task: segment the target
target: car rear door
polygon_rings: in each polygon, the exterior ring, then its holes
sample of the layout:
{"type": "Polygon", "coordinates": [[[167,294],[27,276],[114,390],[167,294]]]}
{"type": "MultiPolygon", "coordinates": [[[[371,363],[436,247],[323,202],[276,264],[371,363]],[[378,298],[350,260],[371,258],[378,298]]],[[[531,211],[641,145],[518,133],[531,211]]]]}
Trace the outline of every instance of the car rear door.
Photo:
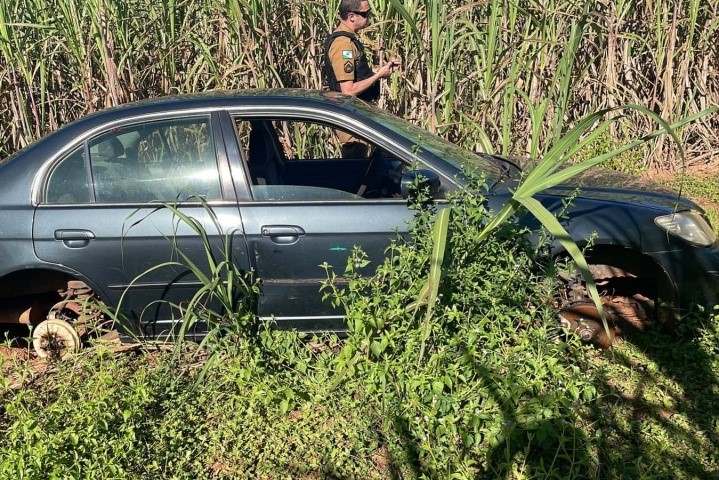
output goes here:
{"type": "Polygon", "coordinates": [[[71,153],[56,163],[45,180],[42,202],[36,208],[33,231],[35,249],[38,257],[78,273],[111,305],[117,305],[122,298],[122,311],[132,322],[142,325],[145,334],[157,335],[168,330],[181,316],[181,306],[197,291],[200,283],[187,267],[179,252],[183,252],[189,260],[206,272],[210,269],[201,236],[182,216],[192,217],[198,226],[206,231],[214,248],[219,249],[226,238],[233,238],[235,261],[246,270],[249,265],[221,133],[215,127],[217,113],[115,126],[81,144],[71,153]]]}

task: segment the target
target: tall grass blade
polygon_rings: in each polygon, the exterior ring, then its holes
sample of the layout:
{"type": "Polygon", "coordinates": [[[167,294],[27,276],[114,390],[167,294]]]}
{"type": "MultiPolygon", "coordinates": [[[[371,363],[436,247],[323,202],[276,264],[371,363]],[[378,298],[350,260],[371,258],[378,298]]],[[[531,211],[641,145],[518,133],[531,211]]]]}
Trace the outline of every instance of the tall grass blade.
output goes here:
{"type": "Polygon", "coordinates": [[[523,205],[549,232],[565,249],[572,259],[579,270],[586,283],[590,296],[600,315],[604,329],[608,336],[611,337],[605,313],[597,287],[588,265],[586,259],[575,241],[552,213],[548,210],[537,200],[531,197],[522,197],[515,200],[523,205]]]}
{"type": "Polygon", "coordinates": [[[433,249],[430,256],[430,268],[426,286],[422,289],[415,308],[421,305],[427,305],[422,328],[422,337],[418,362],[422,363],[429,333],[429,326],[433,311],[438,299],[439,286],[441,281],[442,273],[442,266],[448,241],[448,229],[451,212],[451,209],[446,208],[437,213],[433,227],[432,238],[433,249]]]}

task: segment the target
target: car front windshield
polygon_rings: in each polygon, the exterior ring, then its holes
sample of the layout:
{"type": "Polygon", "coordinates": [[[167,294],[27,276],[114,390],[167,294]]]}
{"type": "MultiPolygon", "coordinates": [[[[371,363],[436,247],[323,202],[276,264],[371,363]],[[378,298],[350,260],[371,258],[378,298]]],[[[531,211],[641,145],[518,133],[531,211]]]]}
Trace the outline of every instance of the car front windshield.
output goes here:
{"type": "Polygon", "coordinates": [[[490,179],[497,179],[502,173],[501,165],[488,156],[475,153],[462,148],[451,142],[412,124],[382,109],[361,101],[355,101],[351,104],[370,119],[403,136],[419,147],[444,160],[459,170],[473,172],[486,175],[490,179]]]}

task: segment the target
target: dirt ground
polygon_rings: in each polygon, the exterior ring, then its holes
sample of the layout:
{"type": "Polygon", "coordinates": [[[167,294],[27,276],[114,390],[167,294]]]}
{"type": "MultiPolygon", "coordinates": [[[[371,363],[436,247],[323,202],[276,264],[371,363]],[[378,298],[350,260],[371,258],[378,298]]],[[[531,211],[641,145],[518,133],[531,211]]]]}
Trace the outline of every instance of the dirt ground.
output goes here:
{"type": "Polygon", "coordinates": [[[0,345],[0,361],[3,359],[15,358],[23,360],[27,360],[29,357],[28,341],[29,331],[28,327],[21,325],[17,326],[14,325],[10,326],[0,326],[0,341],[3,341],[0,345]]]}
{"type": "Polygon", "coordinates": [[[21,386],[24,380],[8,373],[11,371],[18,371],[13,366],[21,362],[30,367],[30,372],[33,374],[41,373],[47,369],[47,362],[36,357],[29,344],[27,337],[30,334],[28,328],[24,326],[0,326],[0,337],[4,341],[0,346],[0,377],[5,377],[9,382],[9,387],[12,389],[21,386]]]}

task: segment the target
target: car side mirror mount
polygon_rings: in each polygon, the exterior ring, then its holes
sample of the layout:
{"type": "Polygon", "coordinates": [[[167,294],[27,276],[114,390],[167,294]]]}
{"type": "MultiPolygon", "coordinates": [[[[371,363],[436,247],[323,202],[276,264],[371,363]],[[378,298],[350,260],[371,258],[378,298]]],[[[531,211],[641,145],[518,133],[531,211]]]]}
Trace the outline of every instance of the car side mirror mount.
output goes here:
{"type": "Polygon", "coordinates": [[[402,175],[400,188],[402,197],[406,199],[410,196],[411,192],[417,189],[428,189],[429,196],[433,196],[439,191],[440,183],[440,178],[434,171],[425,169],[404,172],[402,175]]]}

